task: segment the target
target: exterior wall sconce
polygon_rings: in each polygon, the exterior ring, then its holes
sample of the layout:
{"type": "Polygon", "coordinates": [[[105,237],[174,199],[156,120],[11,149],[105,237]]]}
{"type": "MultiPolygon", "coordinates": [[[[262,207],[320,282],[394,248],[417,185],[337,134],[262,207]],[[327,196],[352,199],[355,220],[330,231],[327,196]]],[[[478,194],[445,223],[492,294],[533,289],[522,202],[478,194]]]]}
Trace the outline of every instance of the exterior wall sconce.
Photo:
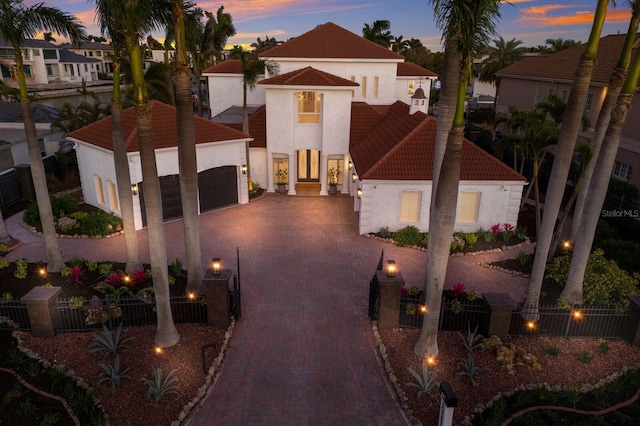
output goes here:
{"type": "Polygon", "coordinates": [[[248,165],[244,164],[241,166],[241,170],[242,174],[246,175],[247,173],[247,166],[248,165]]]}
{"type": "Polygon", "coordinates": [[[138,185],[136,184],[132,184],[131,187],[131,191],[133,196],[138,195],[139,191],[138,185]]]}
{"type": "Polygon", "coordinates": [[[353,166],[353,165],[352,161],[349,161],[348,164],[348,169],[351,170],[353,166]]]}
{"type": "Polygon", "coordinates": [[[211,264],[212,274],[215,275],[220,275],[221,273],[221,259],[219,258],[213,258],[211,264]]]}
{"type": "Polygon", "coordinates": [[[356,182],[358,177],[357,178],[357,174],[355,172],[353,173],[352,174],[352,182],[356,182]]]}
{"type": "Polygon", "coordinates": [[[388,277],[395,277],[397,273],[398,269],[395,260],[387,260],[386,271],[387,278],[388,277]]]}
{"type": "Polygon", "coordinates": [[[357,192],[357,199],[362,199],[362,196],[363,194],[361,189],[358,189],[357,192]]]}

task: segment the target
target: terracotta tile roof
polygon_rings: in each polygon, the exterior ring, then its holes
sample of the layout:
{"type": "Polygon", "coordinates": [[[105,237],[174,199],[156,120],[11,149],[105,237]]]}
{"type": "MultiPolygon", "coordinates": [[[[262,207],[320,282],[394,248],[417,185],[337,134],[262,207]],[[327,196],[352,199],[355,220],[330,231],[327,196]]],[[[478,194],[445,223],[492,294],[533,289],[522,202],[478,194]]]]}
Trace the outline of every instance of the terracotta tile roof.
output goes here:
{"type": "MultiPolygon", "coordinates": [[[[261,148],[266,148],[267,144],[266,137],[266,107],[263,105],[258,108],[253,114],[249,115],[249,133],[253,139],[250,143],[250,147],[261,148]]],[[[229,123],[225,125],[242,132],[242,123],[229,123]]]]}
{"type": "MultiPolygon", "coordinates": [[[[371,129],[360,141],[351,141],[350,153],[361,179],[386,180],[432,180],[432,171],[437,120],[420,112],[409,115],[409,106],[399,101],[392,105],[387,115],[375,125],[371,129]]],[[[487,181],[525,181],[525,178],[465,138],[463,145],[460,180],[487,181]]]]}
{"type": "MultiPolygon", "coordinates": [[[[526,57],[522,60],[498,72],[498,76],[520,78],[525,77],[537,79],[567,80],[572,81],[581,56],[586,45],[582,44],[550,55],[526,57]]],[[[601,84],[608,84],[613,69],[618,59],[623,46],[625,35],[610,35],[600,39],[596,66],[593,71],[591,82],[601,84]]]]}
{"type": "MultiPolygon", "coordinates": [[[[174,147],[178,144],[176,121],[176,108],[157,101],[149,101],[152,119],[152,130],[155,149],[174,147]]],[[[228,127],[194,115],[196,144],[248,138],[250,136],[228,127]]],[[[111,116],[110,116],[68,134],[69,137],[110,150],[112,149],[111,130],[111,116]]],[[[123,111],[122,123],[124,135],[128,152],[135,152],[139,151],[135,111],[133,107],[123,111]]]]}
{"type": "Polygon", "coordinates": [[[318,70],[309,66],[304,68],[287,73],[275,76],[258,82],[258,84],[271,85],[307,86],[359,86],[358,83],[318,70]]]}
{"type": "Polygon", "coordinates": [[[352,102],[351,111],[350,142],[352,147],[356,145],[375,125],[377,123],[383,119],[386,114],[363,102],[352,102]]]}
{"type": "Polygon", "coordinates": [[[241,61],[237,59],[228,59],[212,66],[202,71],[202,73],[225,74],[242,74],[242,70],[241,61]]]}
{"type": "Polygon", "coordinates": [[[403,57],[382,46],[370,41],[331,22],[328,22],[315,28],[280,45],[259,54],[260,57],[277,58],[299,58],[374,59],[403,60],[403,57]]]}
{"type": "Polygon", "coordinates": [[[415,76],[434,77],[438,75],[431,71],[416,64],[408,62],[401,62],[397,64],[397,76],[415,76]]]}

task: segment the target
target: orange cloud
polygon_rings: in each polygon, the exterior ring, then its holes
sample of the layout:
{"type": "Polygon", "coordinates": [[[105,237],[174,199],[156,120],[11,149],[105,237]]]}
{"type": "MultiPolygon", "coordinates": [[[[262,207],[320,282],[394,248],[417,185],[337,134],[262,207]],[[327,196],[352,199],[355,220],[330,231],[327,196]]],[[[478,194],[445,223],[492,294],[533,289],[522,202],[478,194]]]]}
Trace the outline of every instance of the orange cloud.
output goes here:
{"type": "MultiPolygon", "coordinates": [[[[594,11],[577,11],[571,14],[554,15],[551,13],[559,10],[571,8],[571,6],[563,5],[544,5],[540,6],[534,6],[522,9],[522,13],[518,21],[527,24],[543,27],[564,26],[573,25],[592,24],[594,17],[594,11]]],[[[620,23],[629,22],[631,15],[631,11],[627,9],[614,9],[607,12],[606,23],[620,23]]]]}

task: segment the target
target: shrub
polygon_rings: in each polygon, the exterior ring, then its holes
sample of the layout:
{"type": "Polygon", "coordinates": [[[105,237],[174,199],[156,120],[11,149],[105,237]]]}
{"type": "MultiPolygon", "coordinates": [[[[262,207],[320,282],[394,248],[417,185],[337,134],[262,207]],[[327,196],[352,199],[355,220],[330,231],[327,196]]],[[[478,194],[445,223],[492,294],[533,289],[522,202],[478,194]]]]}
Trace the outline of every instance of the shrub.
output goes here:
{"type": "Polygon", "coordinates": [[[435,378],[435,372],[429,372],[427,367],[427,363],[423,361],[422,366],[422,375],[420,375],[414,370],[410,367],[407,367],[407,369],[412,375],[415,379],[415,383],[413,382],[409,382],[405,383],[405,386],[414,387],[419,389],[417,396],[419,400],[422,396],[422,395],[431,393],[432,390],[438,388],[440,384],[439,382],[434,380],[435,378]]]}
{"type": "Polygon", "coordinates": [[[102,263],[98,265],[98,270],[100,275],[107,275],[112,273],[113,271],[113,264],[111,263],[102,263]]]}
{"type": "Polygon", "coordinates": [[[414,226],[410,225],[400,230],[395,232],[393,238],[396,245],[401,247],[410,246],[416,246],[420,243],[421,239],[421,234],[418,228],[414,226]]]}
{"type": "Polygon", "coordinates": [[[178,382],[178,378],[172,375],[178,370],[175,369],[170,371],[164,379],[162,369],[153,368],[154,374],[153,381],[145,378],[141,379],[146,386],[148,387],[146,395],[146,399],[148,400],[153,396],[156,406],[161,398],[169,394],[175,394],[179,395],[178,387],[174,384],[178,382]]]}
{"type": "MultiPolygon", "coordinates": [[[[66,196],[60,196],[50,195],[51,207],[54,220],[65,216],[77,211],[78,209],[78,204],[73,198],[66,196]]],[[[37,202],[32,202],[27,208],[23,216],[23,220],[30,225],[35,225],[40,219],[37,202]]]]}
{"type": "Polygon", "coordinates": [[[463,237],[465,241],[469,246],[469,247],[473,247],[476,244],[478,239],[477,234],[473,233],[465,233],[464,232],[463,237]]]}
{"type": "Polygon", "coordinates": [[[428,233],[424,233],[421,241],[421,245],[425,247],[428,247],[428,242],[429,236],[428,238],[428,233]]]}
{"type": "Polygon", "coordinates": [[[526,239],[527,235],[527,227],[525,226],[517,226],[514,232],[514,234],[518,239],[522,240],[526,239]]]}
{"type": "Polygon", "coordinates": [[[183,276],[184,275],[183,270],[183,266],[182,262],[178,259],[177,258],[170,264],[169,265],[169,272],[171,276],[175,278],[179,278],[183,276]]]}
{"type": "Polygon", "coordinates": [[[22,259],[21,260],[17,260],[15,263],[16,269],[14,273],[14,276],[19,279],[24,279],[26,278],[28,273],[27,270],[28,265],[26,260],[22,259]]]}
{"type": "Polygon", "coordinates": [[[551,356],[556,357],[561,353],[561,349],[556,346],[552,345],[547,348],[546,353],[551,356]]]}
{"type": "Polygon", "coordinates": [[[580,361],[586,364],[591,362],[593,358],[593,355],[588,351],[582,351],[577,357],[580,361]]]}
{"type": "Polygon", "coordinates": [[[490,242],[494,240],[495,239],[495,235],[493,231],[489,230],[485,231],[483,231],[483,238],[485,242],[490,242]]]}
{"type": "Polygon", "coordinates": [[[602,249],[606,258],[614,261],[623,269],[629,272],[640,272],[640,267],[638,264],[638,259],[640,259],[640,246],[637,242],[618,239],[608,239],[598,243],[596,247],[602,249]]]}
{"type": "Polygon", "coordinates": [[[520,251],[517,256],[517,259],[521,266],[526,266],[531,260],[531,255],[524,252],[525,251],[520,251]]]}
{"type": "Polygon", "coordinates": [[[4,258],[5,257],[0,256],[0,269],[3,269],[9,266],[9,261],[4,258]]]}
{"type": "Polygon", "coordinates": [[[604,339],[599,339],[598,348],[599,348],[599,352],[604,355],[608,353],[609,353],[610,349],[611,349],[608,341],[604,339]]]}
{"type": "MultiPolygon", "coordinates": [[[[584,276],[583,293],[585,303],[593,305],[626,308],[629,302],[627,296],[637,293],[638,274],[630,275],[619,268],[615,261],[606,259],[602,250],[596,249],[589,256],[584,276]]],[[[571,262],[571,255],[562,255],[555,258],[551,264],[547,265],[546,277],[555,284],[564,285],[566,282],[571,262]]]]}
{"type": "Polygon", "coordinates": [[[121,219],[109,213],[99,212],[93,212],[86,219],[81,222],[81,232],[86,235],[91,236],[105,236],[114,232],[115,228],[122,225],[121,219]]]}
{"type": "Polygon", "coordinates": [[[381,227],[378,232],[378,235],[382,238],[390,238],[392,237],[392,233],[390,232],[388,227],[381,227]]]}

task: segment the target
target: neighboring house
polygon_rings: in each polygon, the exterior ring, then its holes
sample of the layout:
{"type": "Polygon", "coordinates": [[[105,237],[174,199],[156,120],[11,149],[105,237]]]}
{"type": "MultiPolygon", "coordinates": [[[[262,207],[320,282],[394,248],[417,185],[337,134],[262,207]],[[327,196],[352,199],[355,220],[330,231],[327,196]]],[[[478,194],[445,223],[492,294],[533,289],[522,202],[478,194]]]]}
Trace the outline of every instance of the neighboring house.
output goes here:
{"type": "MultiPolygon", "coordinates": [[[[134,108],[123,110],[123,131],[126,142],[131,178],[131,187],[118,189],[112,149],[111,120],[110,116],[68,134],[68,140],[74,142],[78,162],[84,202],[120,216],[118,190],[131,191],[134,195],[134,209],[136,230],[146,226],[146,218],[144,208],[144,191],[134,108]]],[[[248,135],[225,126],[194,116],[196,141],[199,208],[201,212],[236,204],[244,204],[248,202],[247,178],[242,166],[246,164],[246,143],[251,139],[248,135]]],[[[177,147],[178,143],[175,108],[157,101],[150,101],[156,160],[162,195],[163,215],[165,221],[182,217],[177,147]]]]}
{"type": "MultiPolygon", "coordinates": [[[[113,53],[113,47],[109,44],[94,42],[81,42],[78,46],[70,44],[64,44],[59,46],[75,53],[92,59],[96,59],[99,61],[96,65],[96,73],[106,73],[109,74],[113,72],[113,65],[111,56],[113,53]]],[[[94,79],[97,80],[97,74],[94,79]]]]}
{"type": "MultiPolygon", "coordinates": [[[[255,90],[248,92],[249,115],[249,132],[253,138],[250,147],[251,179],[269,192],[275,192],[279,171],[287,171],[288,195],[296,195],[296,189],[305,186],[313,188],[320,195],[327,195],[332,177],[337,178],[339,191],[354,197],[354,210],[359,212],[359,233],[375,232],[385,225],[393,231],[412,224],[424,232],[428,230],[431,183],[436,120],[427,115],[431,82],[438,77],[428,70],[405,62],[402,56],[331,23],[327,23],[260,54],[261,58],[276,61],[280,74],[261,78],[255,90]]],[[[516,224],[525,178],[465,140],[461,178],[457,230],[473,231],[480,227],[488,228],[498,223],[516,224]]],[[[225,61],[203,71],[208,82],[213,121],[241,130],[242,116],[242,76],[239,61],[225,61]]]]}
{"type": "MultiPolygon", "coordinates": [[[[497,74],[501,79],[496,111],[504,113],[510,106],[522,111],[532,110],[536,104],[553,94],[567,100],[571,91],[574,75],[584,48],[583,44],[550,55],[528,57],[502,70],[497,74]]],[[[579,140],[590,142],[594,134],[594,128],[605,97],[611,74],[620,54],[626,35],[612,35],[601,38],[596,65],[593,72],[585,107],[585,114],[590,122],[590,128],[580,133],[579,140]]],[[[640,187],[640,104],[640,98],[635,96],[623,129],[618,152],[612,176],[617,179],[628,182],[640,187]]]]}
{"type": "MultiPolygon", "coordinates": [[[[99,60],[78,55],[62,47],[43,40],[31,39],[25,39],[23,44],[24,66],[27,85],[45,85],[50,83],[69,82],[81,82],[83,79],[88,82],[97,80],[97,68],[99,64],[99,60]]],[[[9,85],[17,86],[16,69],[14,58],[14,50],[9,42],[0,38],[0,80],[9,85]]]]}

